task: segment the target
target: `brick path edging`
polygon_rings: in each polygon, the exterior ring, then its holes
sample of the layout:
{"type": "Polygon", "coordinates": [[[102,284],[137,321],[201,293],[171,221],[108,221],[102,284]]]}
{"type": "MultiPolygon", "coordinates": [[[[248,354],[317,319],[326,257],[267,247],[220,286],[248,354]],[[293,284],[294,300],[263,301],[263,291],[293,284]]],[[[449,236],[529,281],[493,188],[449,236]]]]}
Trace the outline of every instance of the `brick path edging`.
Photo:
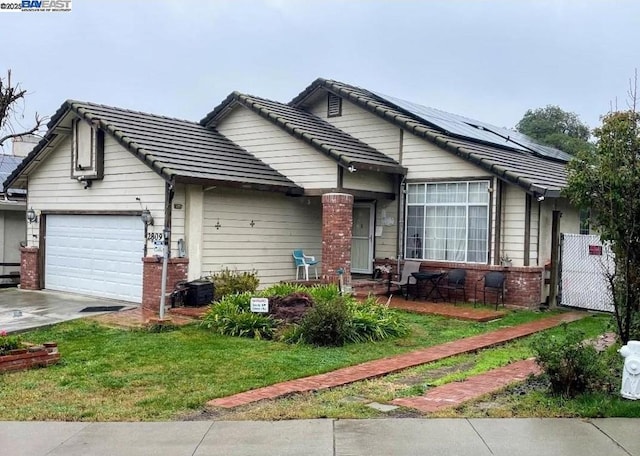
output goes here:
{"type": "Polygon", "coordinates": [[[283,382],[221,398],[214,399],[207,402],[207,406],[215,407],[232,408],[265,399],[271,399],[290,394],[326,389],[384,375],[453,356],[495,346],[557,326],[563,323],[575,321],[588,316],[586,313],[567,312],[542,319],[536,321],[498,330],[395,356],[366,362],[358,365],[343,368],[326,373],[283,382]]]}
{"type": "Polygon", "coordinates": [[[430,389],[423,396],[401,398],[391,401],[392,404],[412,408],[424,412],[433,412],[443,409],[457,406],[465,402],[500,390],[508,385],[526,380],[531,375],[537,375],[541,374],[541,368],[536,364],[535,359],[531,358],[507,365],[469,378],[461,382],[454,382],[430,389]]]}

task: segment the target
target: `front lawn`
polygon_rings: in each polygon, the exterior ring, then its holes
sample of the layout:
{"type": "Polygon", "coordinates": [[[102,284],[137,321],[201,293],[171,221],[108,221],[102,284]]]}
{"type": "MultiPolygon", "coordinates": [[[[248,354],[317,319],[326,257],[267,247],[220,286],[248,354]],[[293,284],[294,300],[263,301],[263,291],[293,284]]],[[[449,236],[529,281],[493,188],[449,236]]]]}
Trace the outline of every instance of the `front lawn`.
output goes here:
{"type": "Polygon", "coordinates": [[[109,328],[88,320],[78,320],[23,334],[23,339],[32,342],[57,341],[63,358],[59,364],[48,368],[0,375],[0,420],[76,420],[99,421],[134,420],[167,420],[200,410],[207,400],[287,380],[320,373],[370,360],[418,349],[541,318],[550,314],[521,311],[511,313],[500,320],[488,323],[475,323],[428,316],[402,313],[411,328],[410,334],[404,338],[374,343],[351,344],[340,347],[321,348],[217,335],[196,326],[187,326],[171,332],[153,333],[109,328]]]}

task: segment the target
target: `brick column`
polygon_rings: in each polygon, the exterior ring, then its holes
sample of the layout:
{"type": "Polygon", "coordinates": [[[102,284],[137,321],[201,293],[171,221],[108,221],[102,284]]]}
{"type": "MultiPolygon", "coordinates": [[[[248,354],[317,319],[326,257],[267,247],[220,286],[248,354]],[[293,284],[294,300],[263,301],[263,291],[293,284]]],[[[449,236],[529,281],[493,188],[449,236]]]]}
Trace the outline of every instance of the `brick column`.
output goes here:
{"type": "MultiPolygon", "coordinates": [[[[143,282],[142,305],[143,310],[152,312],[156,314],[159,313],[161,292],[162,264],[162,258],[154,257],[143,257],[143,282]]],[[[189,258],[169,258],[167,268],[167,275],[166,292],[171,293],[178,281],[187,280],[187,274],[189,258]]],[[[166,298],[165,305],[170,306],[170,300],[166,298]]]]}
{"type": "Polygon", "coordinates": [[[37,290],[41,289],[40,284],[40,274],[39,251],[38,247],[21,247],[20,250],[21,256],[20,279],[20,288],[27,290],[37,290]]]}
{"type": "Polygon", "coordinates": [[[333,282],[338,276],[336,271],[341,267],[345,270],[344,277],[345,283],[351,283],[351,247],[352,237],[353,195],[337,193],[322,194],[323,213],[322,218],[322,278],[333,282]]]}

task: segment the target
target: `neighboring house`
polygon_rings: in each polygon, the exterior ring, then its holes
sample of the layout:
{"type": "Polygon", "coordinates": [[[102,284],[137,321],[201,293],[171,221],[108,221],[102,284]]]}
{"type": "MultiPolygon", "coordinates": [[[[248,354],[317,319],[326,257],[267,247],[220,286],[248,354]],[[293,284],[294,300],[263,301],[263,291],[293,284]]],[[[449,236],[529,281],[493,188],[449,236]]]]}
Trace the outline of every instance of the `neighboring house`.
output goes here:
{"type": "Polygon", "coordinates": [[[296,277],[291,251],[299,247],[321,259],[323,278],[334,279],[339,268],[345,268],[347,282],[353,273],[372,273],[374,262],[392,263],[398,258],[421,259],[425,268],[449,269],[457,267],[468,269],[474,279],[489,269],[507,271],[507,302],[532,306],[545,300],[544,267],[551,259],[552,232],[579,232],[579,215],[559,193],[565,183],[567,154],[535,143],[523,135],[330,80],[318,79],[287,105],[234,92],[199,123],[67,100],[52,118],[47,134],[4,185],[28,190],[28,205],[39,217],[28,225],[27,247],[22,250],[23,287],[61,290],[138,302],[152,309],[159,305],[160,267],[157,246],[164,228],[170,228],[171,254],[168,289],[181,279],[195,279],[226,267],[257,271],[263,286],[296,277]],[[141,215],[148,210],[155,223],[142,223],[141,215]]]}
{"type": "MultiPolygon", "coordinates": [[[[0,263],[4,264],[0,268],[0,287],[16,285],[19,279],[20,266],[6,266],[6,264],[20,264],[20,246],[26,242],[26,222],[25,218],[26,194],[25,190],[9,188],[0,193],[0,263]]],[[[15,170],[26,155],[33,147],[39,138],[28,134],[26,137],[14,138],[12,144],[11,152],[7,154],[0,154],[0,181],[4,182],[7,177],[15,170]]]]}

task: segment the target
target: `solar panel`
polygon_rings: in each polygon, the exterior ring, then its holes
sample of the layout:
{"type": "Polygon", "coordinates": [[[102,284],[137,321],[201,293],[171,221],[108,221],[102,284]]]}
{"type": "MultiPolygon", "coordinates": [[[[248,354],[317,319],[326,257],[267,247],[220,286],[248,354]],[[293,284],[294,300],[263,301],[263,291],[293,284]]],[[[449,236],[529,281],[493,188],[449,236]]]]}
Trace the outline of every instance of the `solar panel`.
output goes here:
{"type": "Polygon", "coordinates": [[[527,136],[514,130],[496,126],[462,116],[435,109],[379,93],[371,92],[375,95],[418,117],[433,126],[455,136],[509,148],[520,151],[530,152],[543,157],[567,162],[572,156],[557,149],[539,144],[527,136]]]}
{"type": "Polygon", "coordinates": [[[18,165],[19,165],[23,158],[24,157],[18,157],[11,155],[0,154],[0,182],[4,182],[18,165]]]}

